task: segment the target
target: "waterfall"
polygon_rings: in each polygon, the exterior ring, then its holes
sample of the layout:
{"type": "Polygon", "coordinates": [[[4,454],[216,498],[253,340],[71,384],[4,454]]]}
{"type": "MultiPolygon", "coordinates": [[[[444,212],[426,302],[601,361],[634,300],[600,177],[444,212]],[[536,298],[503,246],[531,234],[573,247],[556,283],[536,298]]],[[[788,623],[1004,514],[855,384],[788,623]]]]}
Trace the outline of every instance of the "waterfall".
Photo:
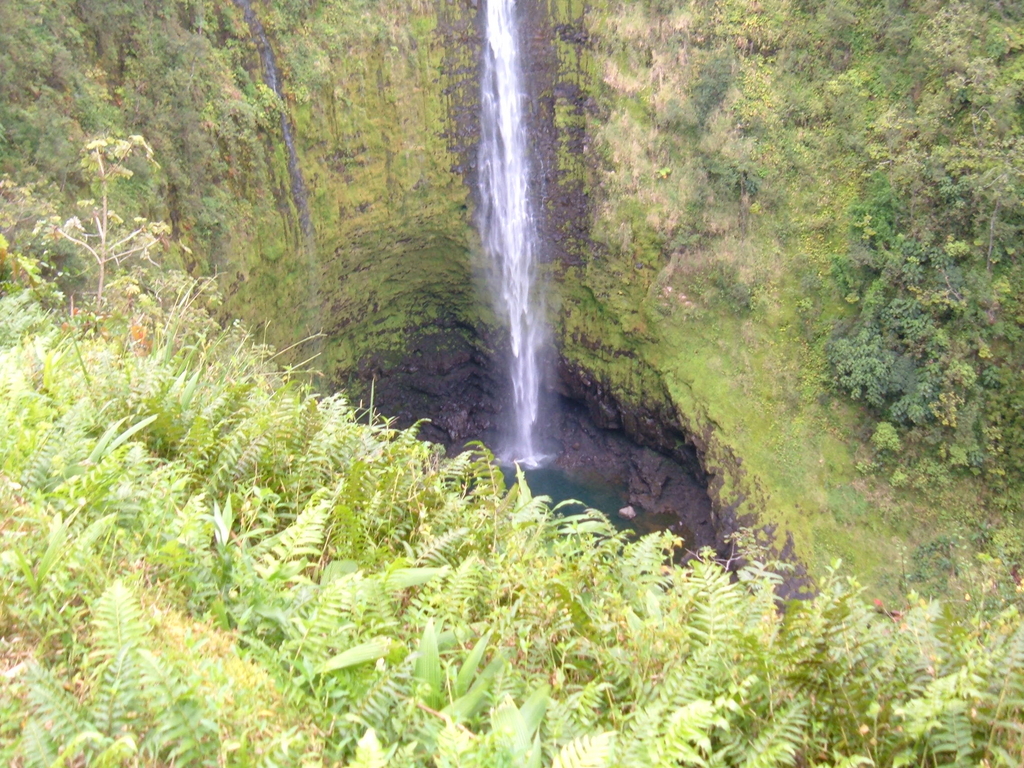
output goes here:
{"type": "MultiPolygon", "coordinates": [[[[280,118],[282,134],[287,153],[287,164],[293,201],[296,207],[300,227],[305,240],[306,249],[312,251],[315,240],[315,232],[308,204],[309,195],[299,162],[291,123],[287,114],[282,107],[280,118]]],[[[263,26],[251,5],[250,0],[232,0],[242,11],[261,60],[264,82],[284,104],[284,97],[275,55],[263,26]]]]}
{"type": "Polygon", "coordinates": [[[536,282],[537,227],[529,196],[530,175],[527,132],[522,108],[525,103],[514,0],[487,0],[486,33],[482,79],[481,141],[479,159],[480,210],[479,223],[484,247],[494,266],[495,296],[499,311],[507,319],[510,332],[513,421],[506,445],[498,450],[501,460],[537,467],[544,458],[537,444],[536,428],[540,409],[541,370],[541,349],[545,340],[544,303],[536,282]]]}

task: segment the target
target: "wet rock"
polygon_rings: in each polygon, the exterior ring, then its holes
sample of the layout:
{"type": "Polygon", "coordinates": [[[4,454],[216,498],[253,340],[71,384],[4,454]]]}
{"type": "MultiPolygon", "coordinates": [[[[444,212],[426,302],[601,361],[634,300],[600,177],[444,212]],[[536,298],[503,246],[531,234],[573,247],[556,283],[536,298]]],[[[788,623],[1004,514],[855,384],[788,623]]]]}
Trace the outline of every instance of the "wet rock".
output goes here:
{"type": "Polygon", "coordinates": [[[621,429],[607,429],[590,417],[594,410],[592,402],[582,403],[564,399],[560,403],[556,424],[558,440],[564,448],[556,464],[564,470],[578,475],[588,473],[612,483],[621,484],[627,488],[627,505],[618,511],[619,518],[632,520],[641,534],[668,529],[682,538],[687,551],[696,552],[705,545],[719,550],[712,514],[712,505],[706,486],[685,467],[671,457],[637,444],[621,429]],[[632,510],[634,516],[628,519],[622,510],[632,510]]]}
{"type": "Polygon", "coordinates": [[[637,517],[637,513],[634,508],[634,507],[630,505],[619,509],[618,512],[619,517],[628,520],[632,520],[637,517]]]}
{"type": "Polygon", "coordinates": [[[482,336],[469,333],[463,328],[454,326],[411,337],[406,354],[396,360],[382,354],[363,360],[356,380],[348,388],[360,392],[367,404],[372,381],[374,410],[395,420],[395,427],[407,428],[420,421],[420,437],[445,446],[449,453],[456,453],[470,440],[479,439],[492,430],[502,409],[497,393],[502,392],[503,378],[487,351],[487,342],[482,336]]]}

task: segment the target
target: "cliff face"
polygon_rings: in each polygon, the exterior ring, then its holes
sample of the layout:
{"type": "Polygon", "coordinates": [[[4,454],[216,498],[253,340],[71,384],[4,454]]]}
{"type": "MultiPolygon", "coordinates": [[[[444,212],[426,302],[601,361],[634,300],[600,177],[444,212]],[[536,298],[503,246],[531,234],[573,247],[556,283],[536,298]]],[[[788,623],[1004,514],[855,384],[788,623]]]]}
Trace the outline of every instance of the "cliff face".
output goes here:
{"type": "MultiPolygon", "coordinates": [[[[474,14],[468,4],[400,8],[398,3],[385,10],[386,27],[348,41],[334,51],[314,51],[319,24],[330,23],[328,18],[309,19],[309,25],[280,31],[278,45],[286,79],[300,62],[318,76],[306,83],[292,81],[293,92],[302,89],[289,106],[295,121],[302,164],[312,191],[311,206],[317,234],[314,263],[268,264],[267,254],[256,252],[244,261],[230,285],[235,305],[251,317],[306,317],[306,328],[324,333],[312,346],[322,353],[318,364],[333,381],[361,366],[388,365],[391,353],[408,351],[408,330],[450,328],[454,343],[467,343],[464,326],[478,326],[481,316],[470,256],[472,241],[469,192],[459,172],[468,165],[467,135],[471,133],[475,41],[474,14]]],[[[295,325],[284,330],[294,341],[295,325]]]]}
{"type": "MultiPolygon", "coordinates": [[[[1021,22],[1006,11],[955,4],[935,19],[928,4],[907,3],[895,10],[853,0],[839,8],[733,0],[708,4],[666,0],[519,0],[526,19],[531,111],[555,359],[551,389],[586,406],[593,420],[674,458],[708,481],[720,532],[749,515],[792,534],[798,553],[815,567],[841,555],[863,574],[883,574],[919,543],[925,572],[930,531],[961,532],[980,518],[977,500],[1014,510],[1014,436],[1024,434],[1019,412],[1019,346],[1024,278],[1013,244],[1024,229],[1021,213],[1021,22]],[[898,437],[871,440],[879,419],[898,426],[898,437]]],[[[172,223],[184,267],[221,276],[229,314],[245,318],[294,363],[315,356],[326,387],[347,386],[358,396],[374,395],[403,424],[428,416],[427,436],[451,443],[486,434],[501,420],[503,341],[486,295],[486,275],[473,226],[481,10],[476,0],[338,0],[253,2],[280,69],[279,89],[265,87],[250,26],[232,1],[165,4],[11,0],[0,7],[0,169],[23,181],[59,181],[39,194],[65,207],[82,188],[77,151],[86,137],[105,130],[145,134],[163,167],[159,175],[136,179],[124,206],[172,223]],[[281,135],[282,112],[292,128],[316,237],[307,248],[281,135]]],[[[1008,511],[991,524],[1024,531],[1008,511]]]]}
{"type": "MultiPolygon", "coordinates": [[[[60,112],[66,118],[71,141],[49,157],[20,155],[4,145],[6,169],[52,178],[75,167],[75,141],[97,129],[97,114],[105,115],[106,129],[145,134],[165,167],[160,182],[139,196],[151,217],[171,220],[177,238],[191,248],[179,260],[194,271],[219,273],[229,315],[244,318],[295,363],[313,356],[327,387],[346,386],[358,397],[370,397],[403,424],[430,417],[425,435],[451,444],[487,434],[501,418],[503,343],[486,295],[486,275],[473,225],[478,107],[481,9],[474,0],[358,3],[338,0],[300,6],[283,2],[251,3],[279,70],[273,88],[264,85],[267,53],[235,3],[175,4],[158,11],[117,14],[88,4],[63,3],[45,20],[20,0],[5,7],[5,54],[14,61],[6,80],[4,124],[30,132],[60,112]],[[309,248],[281,136],[282,113],[293,134],[316,238],[309,248]],[[48,77],[10,41],[40,32],[63,68],[48,77]],[[73,60],[94,62],[91,68],[72,67],[73,60]]],[[[649,287],[664,268],[660,237],[622,215],[642,216],[643,202],[612,182],[617,174],[633,174],[635,162],[614,141],[621,111],[649,109],[642,96],[620,92],[608,69],[633,42],[612,21],[622,10],[606,0],[524,0],[535,156],[552,322],[557,349],[552,389],[585,404],[596,425],[625,431],[633,440],[673,457],[709,484],[723,534],[745,513],[772,514],[757,478],[743,474],[738,445],[724,436],[714,407],[659,368],[658,359],[675,353],[649,308],[649,287]]]]}

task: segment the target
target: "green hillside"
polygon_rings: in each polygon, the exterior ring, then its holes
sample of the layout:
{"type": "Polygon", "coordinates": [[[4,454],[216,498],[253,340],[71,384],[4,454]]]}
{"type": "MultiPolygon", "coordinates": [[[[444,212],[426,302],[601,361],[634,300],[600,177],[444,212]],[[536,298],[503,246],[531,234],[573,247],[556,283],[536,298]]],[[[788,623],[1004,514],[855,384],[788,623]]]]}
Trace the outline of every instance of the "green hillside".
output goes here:
{"type": "Polygon", "coordinates": [[[560,766],[1017,764],[1024,748],[1018,726],[1024,711],[1024,628],[1009,596],[993,593],[992,566],[974,572],[958,609],[913,597],[904,612],[872,607],[849,578],[829,572],[814,599],[780,605],[773,589],[781,579],[750,553],[736,580],[710,559],[675,567],[665,558],[682,543],[665,533],[630,541],[596,514],[553,515],[523,482],[506,492],[501,474],[482,452],[443,460],[435,448],[351,408],[342,396],[315,398],[237,326],[220,331],[203,308],[211,297],[200,285],[173,277],[159,285],[165,300],[127,279],[111,287],[111,303],[123,300],[133,315],[76,318],[59,327],[26,292],[0,299],[0,417],[7,427],[0,436],[0,672],[0,757],[13,766],[138,765],[560,766]]]}
{"type": "Polygon", "coordinates": [[[731,580],[712,560],[672,566],[667,534],[629,542],[596,518],[557,518],[521,484],[507,490],[482,449],[453,459],[364,408],[377,381],[433,362],[500,358],[501,329],[490,307],[474,220],[481,7],[475,0],[255,0],[253,6],[280,68],[280,96],[267,83],[252,29],[233,0],[5,0],[0,6],[0,676],[0,755],[19,765],[349,764],[360,765],[1020,765],[1022,640],[1019,624],[1024,537],[1024,8],[1005,2],[734,0],[521,0],[528,54],[554,357],[571,395],[615,416],[632,439],[676,435],[697,453],[720,529],[740,528],[748,567],[731,580]],[[784,547],[821,585],[817,598],[782,606],[772,595],[784,547]],[[281,120],[292,130],[315,235],[304,237],[281,120]]]}

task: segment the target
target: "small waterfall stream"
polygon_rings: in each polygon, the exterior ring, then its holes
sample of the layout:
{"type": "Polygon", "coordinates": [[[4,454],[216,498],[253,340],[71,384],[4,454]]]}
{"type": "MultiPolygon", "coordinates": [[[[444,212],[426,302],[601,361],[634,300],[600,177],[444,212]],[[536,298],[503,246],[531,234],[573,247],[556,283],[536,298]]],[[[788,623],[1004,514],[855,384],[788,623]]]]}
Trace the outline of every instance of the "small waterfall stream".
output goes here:
{"type": "Polygon", "coordinates": [[[511,371],[513,398],[513,423],[506,445],[498,449],[501,460],[539,467],[545,457],[539,448],[536,430],[540,408],[541,372],[541,350],[545,340],[544,303],[536,279],[537,227],[529,195],[530,170],[527,134],[523,107],[525,101],[514,0],[487,0],[485,45],[482,78],[481,142],[479,155],[481,208],[478,222],[485,248],[494,265],[497,307],[508,321],[511,339],[511,371]]]}
{"type": "MultiPolygon", "coordinates": [[[[282,133],[287,153],[287,165],[290,181],[292,197],[307,250],[312,250],[315,239],[315,232],[309,208],[309,199],[308,190],[300,167],[294,139],[294,133],[287,113],[282,109],[280,120],[282,133]]],[[[231,0],[242,11],[261,60],[264,82],[284,104],[284,97],[275,55],[265,31],[249,0],[231,0]]]]}

